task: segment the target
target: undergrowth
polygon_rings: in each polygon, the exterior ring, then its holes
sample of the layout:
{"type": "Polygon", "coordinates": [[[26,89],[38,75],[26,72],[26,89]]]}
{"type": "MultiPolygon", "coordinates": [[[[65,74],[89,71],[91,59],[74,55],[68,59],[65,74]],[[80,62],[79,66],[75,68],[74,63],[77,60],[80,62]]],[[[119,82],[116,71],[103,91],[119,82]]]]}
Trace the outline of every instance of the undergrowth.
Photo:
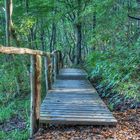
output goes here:
{"type": "Polygon", "coordinates": [[[114,48],[109,48],[105,51],[97,50],[90,54],[87,58],[87,63],[86,67],[88,67],[88,71],[90,72],[90,76],[91,80],[96,83],[96,86],[97,90],[100,90],[101,96],[109,99],[109,105],[110,109],[117,109],[117,110],[129,108],[135,108],[140,107],[140,55],[140,40],[138,40],[136,44],[132,46],[126,47],[122,46],[118,46],[114,48]]]}
{"type": "Polygon", "coordinates": [[[16,56],[0,55],[1,64],[0,67],[0,140],[27,140],[29,136],[29,119],[30,99],[29,76],[29,61],[28,57],[16,56]]]}

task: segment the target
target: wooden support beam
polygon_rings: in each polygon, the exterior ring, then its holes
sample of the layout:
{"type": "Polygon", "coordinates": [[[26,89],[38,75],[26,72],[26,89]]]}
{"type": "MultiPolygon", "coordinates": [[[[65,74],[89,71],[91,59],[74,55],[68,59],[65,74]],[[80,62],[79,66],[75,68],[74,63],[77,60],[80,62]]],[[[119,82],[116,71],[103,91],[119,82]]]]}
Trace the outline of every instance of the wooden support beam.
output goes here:
{"type": "Polygon", "coordinates": [[[48,89],[51,90],[52,88],[52,65],[51,63],[48,67],[48,89]]]}
{"type": "Polygon", "coordinates": [[[30,136],[32,137],[34,133],[36,133],[38,131],[39,127],[40,110],[40,105],[41,89],[41,57],[42,56],[38,55],[33,56],[32,54],[31,59],[31,72],[30,76],[31,86],[31,105],[30,120],[30,136]]]}
{"type": "Polygon", "coordinates": [[[53,60],[53,81],[57,80],[56,79],[57,71],[57,53],[54,53],[53,60]]]}

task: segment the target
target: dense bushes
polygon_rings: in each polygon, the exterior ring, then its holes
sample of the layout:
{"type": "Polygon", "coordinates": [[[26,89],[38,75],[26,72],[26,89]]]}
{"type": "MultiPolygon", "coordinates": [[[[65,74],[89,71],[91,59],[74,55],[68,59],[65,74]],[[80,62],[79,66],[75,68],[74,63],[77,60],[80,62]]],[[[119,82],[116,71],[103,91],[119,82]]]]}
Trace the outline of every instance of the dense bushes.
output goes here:
{"type": "Polygon", "coordinates": [[[133,46],[129,47],[119,46],[114,47],[116,48],[111,48],[105,51],[101,51],[97,50],[90,54],[87,59],[88,63],[89,70],[91,74],[90,77],[93,79],[100,80],[98,84],[97,89],[99,89],[102,91],[101,94],[104,97],[109,97],[110,103],[110,108],[115,108],[120,109],[120,106],[125,105],[129,106],[131,108],[139,106],[140,98],[140,70],[140,48],[139,39],[136,44],[133,46]]]}
{"type": "Polygon", "coordinates": [[[1,61],[0,70],[0,91],[4,93],[11,94],[9,93],[15,94],[19,93],[21,91],[25,93],[25,92],[29,91],[29,69],[27,63],[30,61],[26,61],[26,57],[19,56],[15,56],[11,57],[12,56],[7,56],[1,55],[0,57],[1,61]],[[9,57],[11,58],[8,58],[9,57]],[[8,60],[9,59],[11,60],[8,60]]]}

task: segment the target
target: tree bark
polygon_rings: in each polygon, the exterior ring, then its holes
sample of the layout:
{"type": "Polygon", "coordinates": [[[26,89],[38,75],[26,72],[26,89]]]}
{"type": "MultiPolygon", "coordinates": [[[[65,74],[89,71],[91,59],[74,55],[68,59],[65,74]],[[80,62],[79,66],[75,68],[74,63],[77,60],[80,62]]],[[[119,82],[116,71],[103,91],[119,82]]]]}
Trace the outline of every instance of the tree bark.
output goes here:
{"type": "Polygon", "coordinates": [[[5,13],[6,27],[6,45],[7,47],[10,46],[10,29],[11,31],[10,26],[10,22],[11,24],[10,19],[10,14],[11,16],[10,12],[11,10],[10,9],[11,5],[10,7],[12,0],[5,0],[5,6],[6,12],[5,13]]]}
{"type": "Polygon", "coordinates": [[[77,16],[76,31],[76,36],[77,40],[76,47],[76,53],[77,59],[76,60],[76,64],[80,64],[81,60],[81,52],[82,46],[81,48],[82,44],[82,25],[80,16],[81,10],[81,0],[78,0],[78,9],[77,16]]]}
{"type": "Polygon", "coordinates": [[[76,25],[76,36],[77,40],[76,47],[76,57],[77,55],[76,60],[76,64],[80,64],[81,60],[81,51],[82,47],[81,49],[82,41],[82,27],[81,23],[80,23],[76,25]]]}
{"type": "Polygon", "coordinates": [[[54,46],[56,42],[56,26],[54,22],[52,25],[52,32],[50,42],[50,51],[51,53],[54,49],[54,46]]]}

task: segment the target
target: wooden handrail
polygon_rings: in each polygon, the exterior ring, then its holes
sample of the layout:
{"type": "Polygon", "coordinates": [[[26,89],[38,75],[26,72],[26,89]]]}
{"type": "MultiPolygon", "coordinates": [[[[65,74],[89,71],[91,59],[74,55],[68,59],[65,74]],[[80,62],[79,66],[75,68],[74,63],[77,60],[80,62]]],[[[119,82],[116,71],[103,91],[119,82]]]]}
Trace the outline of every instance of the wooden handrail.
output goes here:
{"type": "Polygon", "coordinates": [[[36,55],[47,56],[51,57],[52,56],[56,53],[61,52],[60,50],[55,50],[51,53],[38,50],[35,50],[27,48],[23,48],[11,47],[13,46],[8,47],[0,45],[0,53],[7,54],[21,54],[36,55]]]}
{"type": "Polygon", "coordinates": [[[22,54],[37,55],[46,56],[50,56],[50,53],[45,52],[37,50],[30,49],[26,48],[20,48],[12,47],[8,47],[0,46],[0,53],[9,54],[22,54]]]}
{"type": "Polygon", "coordinates": [[[31,56],[31,64],[30,75],[31,93],[31,98],[30,123],[30,136],[32,137],[35,132],[39,129],[39,118],[40,114],[39,107],[40,109],[41,87],[41,74],[42,68],[41,66],[42,56],[44,57],[45,75],[46,90],[47,90],[51,89],[52,85],[52,79],[55,80],[60,68],[62,67],[62,59],[61,57],[62,55],[60,50],[55,50],[51,53],[46,52],[38,50],[36,50],[25,48],[7,47],[0,45],[0,53],[7,54],[26,54],[31,56]]]}

